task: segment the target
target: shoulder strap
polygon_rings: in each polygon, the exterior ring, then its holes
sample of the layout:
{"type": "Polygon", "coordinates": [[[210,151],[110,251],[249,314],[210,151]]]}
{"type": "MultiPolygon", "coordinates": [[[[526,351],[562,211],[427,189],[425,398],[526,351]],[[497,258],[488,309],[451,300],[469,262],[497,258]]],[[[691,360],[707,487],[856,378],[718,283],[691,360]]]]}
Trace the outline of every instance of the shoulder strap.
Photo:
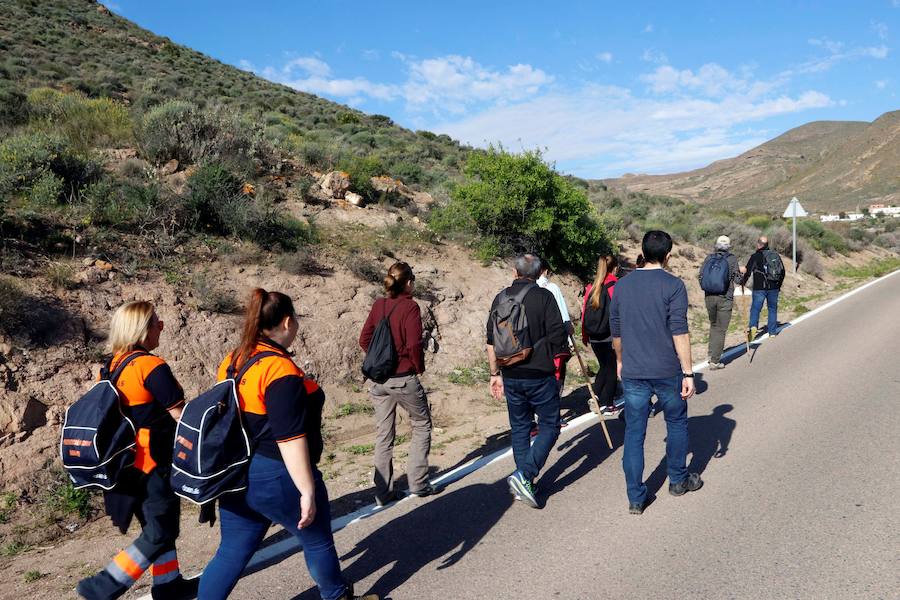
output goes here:
{"type": "Polygon", "coordinates": [[[383,319],[388,319],[389,321],[390,316],[398,306],[399,302],[395,303],[395,305],[391,308],[390,312],[387,312],[387,297],[383,301],[383,319]]]}
{"type": "Polygon", "coordinates": [[[535,283],[531,283],[527,284],[520,290],[515,294],[508,294],[515,299],[515,301],[521,304],[524,300],[525,296],[534,288],[539,286],[535,283]]]}
{"type": "Polygon", "coordinates": [[[227,370],[227,375],[229,379],[233,379],[236,381],[240,381],[244,375],[255,363],[264,358],[271,356],[277,356],[288,357],[285,354],[274,351],[264,351],[250,357],[237,373],[235,375],[235,369],[233,364],[230,365],[227,370]]]}
{"type": "Polygon", "coordinates": [[[114,386],[124,370],[132,361],[141,356],[149,356],[151,353],[144,351],[135,351],[124,359],[110,375],[109,371],[114,357],[111,357],[106,366],[101,369],[101,379],[110,381],[114,386]]]}

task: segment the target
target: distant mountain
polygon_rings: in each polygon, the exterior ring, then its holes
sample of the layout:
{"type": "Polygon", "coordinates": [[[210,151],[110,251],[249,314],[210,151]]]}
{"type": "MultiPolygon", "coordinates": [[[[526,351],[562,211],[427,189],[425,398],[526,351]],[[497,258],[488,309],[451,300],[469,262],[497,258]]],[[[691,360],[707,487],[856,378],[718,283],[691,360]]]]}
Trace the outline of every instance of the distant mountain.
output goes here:
{"type": "Polygon", "coordinates": [[[683,198],[733,209],[745,208],[781,210],[793,195],[808,209],[820,212],[853,208],[873,202],[900,204],[900,110],[883,114],[872,123],[852,121],[824,121],[812,122],[791,130],[774,139],[733,158],[718,161],[698,170],[668,175],[630,175],[603,181],[610,188],[683,198]]]}

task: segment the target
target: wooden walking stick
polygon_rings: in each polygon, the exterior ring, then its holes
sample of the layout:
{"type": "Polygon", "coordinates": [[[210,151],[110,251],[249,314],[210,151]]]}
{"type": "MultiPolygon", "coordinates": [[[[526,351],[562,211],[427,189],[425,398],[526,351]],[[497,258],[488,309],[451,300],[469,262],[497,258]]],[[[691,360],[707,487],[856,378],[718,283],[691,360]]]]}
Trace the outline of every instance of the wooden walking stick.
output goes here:
{"type": "Polygon", "coordinates": [[[605,421],[600,414],[600,408],[599,403],[590,381],[590,377],[585,364],[578,349],[574,339],[569,336],[576,357],[584,377],[587,381],[587,385],[590,395],[589,406],[592,412],[598,415],[601,427],[610,450],[613,450],[613,446],[605,421]]]}

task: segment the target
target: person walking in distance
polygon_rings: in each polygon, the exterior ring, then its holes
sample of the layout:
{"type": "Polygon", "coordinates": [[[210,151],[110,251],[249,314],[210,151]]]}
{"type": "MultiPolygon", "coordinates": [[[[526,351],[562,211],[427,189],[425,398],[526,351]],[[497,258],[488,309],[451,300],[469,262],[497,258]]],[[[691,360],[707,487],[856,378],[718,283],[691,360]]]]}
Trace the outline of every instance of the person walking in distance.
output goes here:
{"type": "Polygon", "coordinates": [[[585,287],[582,311],[582,342],[590,346],[598,361],[598,370],[593,384],[600,406],[601,415],[613,415],[617,413],[614,398],[617,386],[616,356],[612,346],[612,337],[609,324],[610,305],[618,278],[615,273],[618,263],[615,256],[609,254],[600,256],[594,281],[585,287]]]}
{"type": "Polygon", "coordinates": [[[368,353],[377,327],[382,319],[387,319],[396,356],[396,364],[378,381],[369,380],[369,393],[375,409],[376,430],[374,483],[376,504],[383,506],[397,499],[393,479],[393,450],[396,432],[396,412],[398,404],[408,414],[412,429],[412,435],[408,461],[408,481],[411,494],[417,496],[428,496],[437,492],[428,479],[428,456],[431,444],[432,422],[428,401],[418,376],[425,372],[421,314],[419,306],[412,297],[415,277],[410,266],[404,262],[397,262],[390,267],[383,283],[386,296],[374,302],[360,335],[359,344],[368,353]]]}
{"type": "Polygon", "coordinates": [[[225,357],[219,367],[217,380],[223,381],[257,355],[265,353],[253,362],[237,383],[237,394],[243,422],[254,449],[248,469],[246,491],[221,495],[218,499],[221,535],[219,547],[201,577],[199,597],[204,600],[223,600],[231,594],[239,578],[274,521],[300,541],[307,567],[323,600],[378,600],[376,595],[357,596],[343,578],[333,538],[328,493],[317,465],[323,451],[321,425],[325,394],[293,361],[288,350],[295,339],[300,326],[291,300],[286,294],[257,288],[251,294],[238,347],[225,357]]]}
{"type": "Polygon", "coordinates": [[[748,342],[752,342],[755,338],[757,333],[760,314],[764,303],[767,305],[768,313],[767,331],[770,336],[775,336],[778,332],[777,310],[780,291],[785,277],[785,271],[782,259],[778,253],[769,248],[768,237],[760,236],[757,242],[757,249],[751,256],[742,271],[743,274],[739,285],[744,286],[752,274],[753,278],[752,301],[748,326],[748,342]]]}
{"type": "Polygon", "coordinates": [[[490,371],[490,392],[497,401],[506,396],[511,431],[510,435],[516,469],[507,479],[510,489],[516,498],[534,508],[540,508],[534,481],[546,461],[559,434],[560,416],[560,395],[555,375],[554,358],[568,351],[567,335],[554,295],[536,284],[541,271],[540,259],[532,254],[522,254],[515,259],[514,282],[493,299],[487,323],[486,346],[490,371]],[[535,414],[538,419],[539,430],[533,444],[529,444],[531,424],[535,414]]]}
{"type": "MultiPolygon", "coordinates": [[[[558,285],[549,280],[550,272],[549,266],[542,257],[538,256],[542,266],[542,271],[540,277],[535,281],[540,287],[551,292],[559,308],[560,313],[567,336],[571,336],[574,331],[574,326],[573,326],[566,302],[558,285]]],[[[565,384],[567,362],[571,358],[571,354],[566,352],[554,358],[555,369],[555,373],[561,395],[565,384]]]]}
{"type": "Polygon", "coordinates": [[[123,535],[135,516],[141,526],[141,533],[129,547],[119,552],[104,570],[79,582],[76,591],[87,600],[111,600],[124,595],[149,567],[153,580],[151,595],[154,600],[174,600],[195,598],[199,579],[186,580],[181,576],[175,546],[180,524],[180,499],[174,494],[169,483],[176,424],[184,405],[184,393],[165,361],[150,353],[157,348],[164,325],[150,302],[136,301],[121,305],[112,316],[109,340],[112,356],[105,369],[112,374],[120,365],[125,365],[115,383],[124,415],[133,421],[137,433],[134,465],[126,468],[113,488],[104,494],[105,509],[123,535]]]}
{"type": "Polygon", "coordinates": [[[695,392],[692,368],[690,340],[687,317],[688,299],[686,288],[682,281],[664,270],[673,246],[671,237],[666,232],[653,230],[646,233],[642,241],[642,252],[647,264],[617,282],[610,310],[610,326],[617,359],[617,369],[623,383],[626,426],[624,440],[623,463],[630,514],[641,514],[651,499],[643,479],[644,463],[644,445],[652,395],[656,395],[665,418],[667,430],[666,457],[670,494],[677,496],[700,489],[703,483],[699,475],[687,472],[686,459],[688,447],[687,401],[695,392]]]}
{"type": "Polygon", "coordinates": [[[725,367],[721,360],[725,339],[732,315],[735,284],[741,277],[737,258],[730,252],[731,242],[729,237],[721,234],[715,242],[714,252],[706,257],[698,273],[700,284],[705,294],[705,302],[710,322],[708,349],[710,370],[717,370],[725,367]]]}

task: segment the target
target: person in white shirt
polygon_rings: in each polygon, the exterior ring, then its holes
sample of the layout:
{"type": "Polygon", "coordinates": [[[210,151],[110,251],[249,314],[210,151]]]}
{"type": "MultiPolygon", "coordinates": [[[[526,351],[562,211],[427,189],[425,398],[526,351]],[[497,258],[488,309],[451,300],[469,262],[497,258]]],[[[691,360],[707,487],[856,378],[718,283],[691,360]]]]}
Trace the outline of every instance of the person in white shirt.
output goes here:
{"type": "MultiPolygon", "coordinates": [[[[548,263],[541,256],[541,276],[535,281],[539,286],[551,292],[556,300],[563,322],[564,328],[568,336],[571,336],[574,331],[574,327],[571,321],[567,305],[559,287],[559,286],[549,280],[550,271],[548,263]]],[[[563,388],[566,375],[566,363],[571,357],[570,352],[558,354],[554,359],[554,363],[556,368],[556,376],[561,394],[563,388]]]]}

